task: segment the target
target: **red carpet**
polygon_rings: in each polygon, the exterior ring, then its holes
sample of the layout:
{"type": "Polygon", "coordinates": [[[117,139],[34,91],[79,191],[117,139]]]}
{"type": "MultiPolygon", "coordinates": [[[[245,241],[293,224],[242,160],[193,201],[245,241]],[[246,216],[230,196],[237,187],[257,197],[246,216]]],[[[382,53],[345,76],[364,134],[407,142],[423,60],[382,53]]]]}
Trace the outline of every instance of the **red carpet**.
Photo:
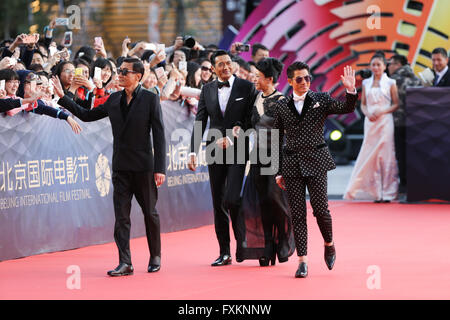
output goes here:
{"type": "Polygon", "coordinates": [[[117,265],[117,251],[114,243],[0,262],[0,299],[169,299],[173,300],[250,299],[274,299],[450,299],[450,205],[421,205],[354,203],[336,201],[329,203],[333,217],[337,258],[335,268],[330,272],[324,263],[322,240],[314,218],[309,212],[309,278],[295,280],[294,275],[298,264],[295,255],[286,263],[264,268],[259,267],[257,261],[247,261],[229,266],[212,268],[209,264],[219,255],[213,226],[162,235],[163,256],[161,272],[153,274],[147,274],[148,252],[145,238],[134,239],[131,243],[132,256],[135,274],[127,277],[109,278],[105,272],[117,265]],[[65,273],[70,265],[80,266],[80,289],[68,289],[66,283],[71,274],[65,273]],[[379,282],[370,281],[375,276],[366,272],[371,265],[379,271],[379,282]],[[368,284],[379,283],[379,289],[368,289],[368,284]]]}

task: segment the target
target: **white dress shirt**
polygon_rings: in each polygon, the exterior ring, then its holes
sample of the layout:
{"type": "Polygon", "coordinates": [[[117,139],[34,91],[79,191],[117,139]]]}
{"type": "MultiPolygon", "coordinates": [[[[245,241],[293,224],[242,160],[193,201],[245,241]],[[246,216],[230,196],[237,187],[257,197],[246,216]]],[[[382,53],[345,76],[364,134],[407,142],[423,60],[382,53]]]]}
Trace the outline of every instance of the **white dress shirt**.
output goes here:
{"type": "Polygon", "coordinates": [[[301,96],[296,95],[294,91],[293,94],[293,98],[295,107],[299,114],[301,114],[304,105],[304,101],[306,97],[307,93],[307,92],[301,96]]]}
{"type": "MultiPolygon", "coordinates": [[[[228,80],[230,87],[225,87],[225,86],[219,89],[218,90],[218,95],[219,103],[223,116],[225,113],[227,104],[230,97],[233,84],[235,79],[235,75],[232,75],[228,80]]],[[[218,81],[223,82],[220,78],[218,78],[218,81]]]]}
{"type": "MultiPolygon", "coordinates": [[[[231,92],[235,78],[234,74],[228,80],[230,87],[225,87],[225,86],[219,89],[218,90],[218,95],[219,105],[223,116],[225,113],[227,104],[231,94],[231,92]]],[[[232,147],[233,143],[231,139],[227,136],[226,138],[232,147]]],[[[194,155],[198,154],[196,152],[190,152],[188,156],[194,155]]],[[[218,78],[218,81],[223,82],[222,79],[218,78]]]]}

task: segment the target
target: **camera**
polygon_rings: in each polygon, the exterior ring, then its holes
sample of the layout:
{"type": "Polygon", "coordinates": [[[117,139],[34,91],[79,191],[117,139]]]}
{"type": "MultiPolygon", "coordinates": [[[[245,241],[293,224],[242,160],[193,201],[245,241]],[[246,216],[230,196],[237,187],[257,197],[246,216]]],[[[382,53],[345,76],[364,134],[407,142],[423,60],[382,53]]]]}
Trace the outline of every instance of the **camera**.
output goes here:
{"type": "Polygon", "coordinates": [[[372,73],[370,69],[363,69],[357,72],[357,74],[358,74],[362,77],[360,78],[366,79],[371,77],[372,73]]]}
{"type": "Polygon", "coordinates": [[[248,52],[250,49],[250,45],[248,44],[244,44],[242,45],[238,45],[236,46],[236,50],[242,52],[248,52]]]}
{"type": "Polygon", "coordinates": [[[183,37],[183,45],[189,48],[193,48],[195,46],[196,42],[196,40],[191,36],[187,35],[183,37]]]}

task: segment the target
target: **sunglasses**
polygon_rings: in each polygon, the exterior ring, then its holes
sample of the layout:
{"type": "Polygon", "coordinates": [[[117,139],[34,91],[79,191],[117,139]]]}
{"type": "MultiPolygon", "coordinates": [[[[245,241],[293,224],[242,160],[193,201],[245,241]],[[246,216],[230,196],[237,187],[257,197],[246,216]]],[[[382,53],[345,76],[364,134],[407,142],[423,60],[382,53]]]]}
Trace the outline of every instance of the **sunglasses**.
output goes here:
{"type": "Polygon", "coordinates": [[[303,77],[301,76],[299,76],[295,78],[295,82],[298,84],[302,83],[304,79],[306,83],[310,83],[311,81],[311,76],[308,75],[303,77]]]}
{"type": "Polygon", "coordinates": [[[117,69],[117,74],[121,75],[122,74],[123,76],[127,76],[130,73],[138,73],[138,72],[126,69],[119,69],[121,68],[117,69]]]}
{"type": "Polygon", "coordinates": [[[212,72],[212,70],[211,69],[204,66],[203,67],[202,65],[201,70],[204,71],[212,72]]]}

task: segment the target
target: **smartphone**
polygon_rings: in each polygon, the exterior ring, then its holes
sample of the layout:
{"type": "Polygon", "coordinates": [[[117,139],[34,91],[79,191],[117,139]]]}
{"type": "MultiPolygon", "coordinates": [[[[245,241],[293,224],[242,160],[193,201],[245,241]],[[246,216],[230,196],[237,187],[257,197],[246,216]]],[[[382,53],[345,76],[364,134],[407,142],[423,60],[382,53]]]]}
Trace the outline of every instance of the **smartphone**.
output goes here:
{"type": "Polygon", "coordinates": [[[182,71],[187,71],[187,62],[185,61],[179,61],[179,70],[182,71]]]}
{"type": "Polygon", "coordinates": [[[83,76],[83,69],[81,68],[75,68],[75,76],[83,76]]]}
{"type": "Polygon", "coordinates": [[[0,90],[5,90],[5,80],[0,80],[0,90]]]}
{"type": "Polygon", "coordinates": [[[101,71],[102,69],[98,67],[95,67],[94,72],[94,79],[102,80],[101,79],[101,71]]]}
{"type": "Polygon", "coordinates": [[[102,37],[95,37],[94,40],[95,46],[102,46],[103,44],[103,42],[102,37]]]}
{"type": "Polygon", "coordinates": [[[53,96],[54,90],[53,84],[50,80],[49,82],[48,90],[51,96],[52,94],[53,96]]]}
{"type": "Polygon", "coordinates": [[[69,19],[67,18],[56,18],[55,21],[55,26],[68,26],[69,24],[69,19]]]}
{"type": "Polygon", "coordinates": [[[50,46],[49,49],[50,56],[52,56],[57,52],[57,48],[53,46],[50,46]]]}
{"type": "Polygon", "coordinates": [[[59,54],[61,59],[63,60],[67,60],[69,59],[69,55],[67,51],[64,50],[56,52],[56,54],[59,54]]]}
{"type": "Polygon", "coordinates": [[[36,93],[36,82],[37,81],[34,80],[30,81],[30,91],[34,93],[35,91],[36,93]]]}
{"type": "Polygon", "coordinates": [[[69,31],[65,32],[64,36],[63,40],[64,38],[63,45],[66,47],[70,47],[72,44],[72,38],[73,36],[72,31],[69,31]]]}
{"type": "Polygon", "coordinates": [[[156,51],[156,46],[152,43],[146,43],[145,46],[146,47],[143,49],[148,50],[156,51]]]}
{"type": "Polygon", "coordinates": [[[157,44],[156,47],[156,52],[164,51],[165,49],[165,44],[157,44]]]}
{"type": "Polygon", "coordinates": [[[159,67],[155,69],[155,72],[159,80],[161,78],[165,75],[165,71],[163,67],[159,67]]]}
{"type": "Polygon", "coordinates": [[[248,52],[250,49],[250,44],[245,44],[241,45],[237,45],[236,48],[237,51],[246,52],[248,52]]]}

